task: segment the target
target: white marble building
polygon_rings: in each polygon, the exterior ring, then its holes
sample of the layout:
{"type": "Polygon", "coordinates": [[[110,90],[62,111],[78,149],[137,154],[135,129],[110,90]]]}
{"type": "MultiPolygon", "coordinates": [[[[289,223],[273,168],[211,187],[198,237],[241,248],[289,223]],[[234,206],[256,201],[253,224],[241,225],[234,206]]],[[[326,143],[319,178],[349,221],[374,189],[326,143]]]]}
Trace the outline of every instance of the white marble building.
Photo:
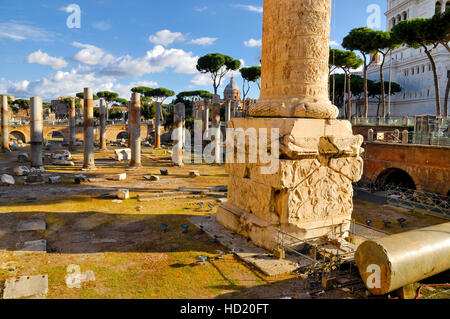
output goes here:
{"type": "MultiPolygon", "coordinates": [[[[435,92],[433,78],[433,74],[429,60],[422,49],[411,49],[404,45],[404,46],[392,52],[392,55],[387,57],[384,69],[384,73],[385,81],[389,81],[391,71],[391,80],[398,83],[402,86],[403,91],[391,97],[390,112],[390,116],[408,116],[428,114],[436,114],[435,99],[435,92]],[[390,62],[390,57],[392,58],[392,66],[390,62]]],[[[450,0],[388,0],[388,9],[385,14],[387,19],[387,30],[390,30],[396,24],[401,21],[416,18],[430,18],[437,12],[444,12],[446,8],[450,8],[450,0]]],[[[437,67],[440,88],[441,102],[441,108],[443,109],[444,103],[445,91],[448,79],[448,72],[450,69],[450,55],[446,49],[440,45],[433,53],[437,67]]],[[[378,64],[369,68],[368,73],[368,78],[376,81],[380,80],[378,64]]],[[[371,102],[369,108],[369,116],[377,116],[377,105],[371,102]]]]}

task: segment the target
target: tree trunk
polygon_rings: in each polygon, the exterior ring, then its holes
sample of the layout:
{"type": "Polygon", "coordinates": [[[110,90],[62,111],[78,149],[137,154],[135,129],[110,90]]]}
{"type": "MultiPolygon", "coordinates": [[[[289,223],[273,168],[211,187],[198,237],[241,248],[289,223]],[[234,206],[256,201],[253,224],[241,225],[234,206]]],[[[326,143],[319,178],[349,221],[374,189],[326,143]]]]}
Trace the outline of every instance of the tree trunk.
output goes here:
{"type": "Polygon", "coordinates": [[[348,98],[347,113],[347,117],[350,122],[351,120],[351,74],[350,71],[347,75],[347,90],[348,98]]]}
{"type": "Polygon", "coordinates": [[[441,43],[449,52],[450,54],[450,47],[448,43],[441,43]]]}
{"type": "Polygon", "coordinates": [[[423,46],[428,57],[431,63],[433,72],[435,90],[436,100],[436,116],[441,116],[441,112],[440,95],[440,91],[437,73],[437,70],[435,62],[433,57],[427,47],[423,45],[423,46]]]}
{"type": "MultiPolygon", "coordinates": [[[[381,95],[382,113],[382,117],[385,118],[386,116],[386,101],[385,94],[384,77],[383,70],[387,52],[386,54],[382,53],[383,56],[382,61],[380,65],[380,77],[381,91],[381,95]]],[[[378,110],[377,112],[377,117],[378,115],[378,110]]]]}

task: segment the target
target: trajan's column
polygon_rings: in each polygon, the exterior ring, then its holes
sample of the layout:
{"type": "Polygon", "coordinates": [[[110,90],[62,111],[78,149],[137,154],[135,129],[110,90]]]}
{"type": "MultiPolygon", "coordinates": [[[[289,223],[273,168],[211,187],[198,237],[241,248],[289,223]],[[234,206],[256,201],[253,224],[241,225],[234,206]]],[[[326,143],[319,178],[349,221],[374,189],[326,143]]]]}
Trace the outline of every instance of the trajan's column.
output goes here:
{"type": "MultiPolygon", "coordinates": [[[[260,141],[265,128],[270,136],[271,128],[279,128],[278,170],[271,174],[263,174],[261,168],[269,166],[261,162],[259,155],[256,163],[250,163],[251,144],[245,147],[246,163],[236,163],[236,156],[231,164],[228,156],[226,167],[229,174],[228,201],[218,208],[217,221],[226,227],[251,239],[256,245],[272,250],[277,248],[278,229],[303,239],[327,235],[331,237],[345,238],[348,234],[353,207],[353,193],[352,184],[361,178],[363,163],[361,158],[363,137],[353,135],[350,121],[336,120],[339,110],[328,100],[328,89],[329,38],[331,15],[331,0],[264,0],[264,9],[262,51],[262,85],[260,100],[249,109],[250,118],[235,118],[229,123],[230,127],[247,133],[254,128],[260,141]]],[[[266,136],[272,156],[278,153],[273,150],[271,138],[266,136]]],[[[246,135],[239,132],[235,138],[236,144],[246,135]]],[[[244,152],[235,146],[235,153],[244,152]]]]}

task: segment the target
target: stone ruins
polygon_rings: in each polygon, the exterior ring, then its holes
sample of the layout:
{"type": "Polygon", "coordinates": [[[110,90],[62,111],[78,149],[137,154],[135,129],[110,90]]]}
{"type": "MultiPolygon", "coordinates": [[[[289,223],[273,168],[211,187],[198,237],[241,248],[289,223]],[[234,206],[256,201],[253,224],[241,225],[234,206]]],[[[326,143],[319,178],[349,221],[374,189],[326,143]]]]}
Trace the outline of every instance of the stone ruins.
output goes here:
{"type": "Polygon", "coordinates": [[[218,208],[217,221],[231,230],[249,238],[258,246],[271,250],[276,249],[278,229],[302,239],[321,236],[334,232],[345,236],[349,229],[353,207],[352,197],[353,193],[352,182],[356,182],[361,178],[363,163],[361,158],[363,137],[353,135],[350,122],[336,119],[338,112],[329,100],[327,88],[331,10],[331,0],[265,0],[263,24],[262,87],[260,100],[249,108],[250,118],[234,118],[227,124],[230,128],[246,130],[250,128],[263,129],[279,128],[280,136],[279,168],[275,175],[261,175],[262,163],[226,164],[229,176],[228,201],[218,208]]]}

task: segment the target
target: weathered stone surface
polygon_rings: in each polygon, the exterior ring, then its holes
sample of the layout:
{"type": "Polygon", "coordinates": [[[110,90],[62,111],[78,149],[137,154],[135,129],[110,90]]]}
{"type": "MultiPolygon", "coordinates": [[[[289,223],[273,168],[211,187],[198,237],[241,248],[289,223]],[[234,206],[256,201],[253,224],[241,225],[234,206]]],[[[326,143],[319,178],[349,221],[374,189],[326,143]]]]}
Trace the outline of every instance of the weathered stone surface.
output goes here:
{"type": "Polygon", "coordinates": [[[62,182],[62,177],[60,176],[52,176],[48,177],[48,183],[51,184],[58,184],[62,182]]]}
{"type": "Polygon", "coordinates": [[[17,176],[26,176],[26,175],[30,174],[30,169],[28,167],[24,166],[19,166],[14,168],[14,174],[17,176]]]}
{"type": "Polygon", "coordinates": [[[119,149],[115,150],[115,160],[118,161],[126,161],[131,160],[131,149],[127,148],[123,149],[119,149]]]}
{"type": "Polygon", "coordinates": [[[2,185],[14,185],[15,183],[14,177],[10,175],[6,174],[2,174],[4,175],[1,175],[0,180],[2,185]]]}
{"type": "Polygon", "coordinates": [[[75,166],[75,163],[73,161],[65,160],[54,160],[52,164],[54,165],[61,166],[75,166]]]}
{"type": "Polygon", "coordinates": [[[127,174],[125,173],[121,173],[123,174],[118,174],[114,179],[118,181],[123,181],[127,179],[127,174]]]}
{"type": "Polygon", "coordinates": [[[44,177],[40,174],[31,174],[27,176],[25,180],[25,184],[29,185],[38,184],[44,184],[45,182],[45,181],[44,177]]]}
{"type": "Polygon", "coordinates": [[[128,189],[119,189],[117,193],[117,198],[121,200],[125,200],[130,198],[130,194],[128,189]]]}
{"type": "Polygon", "coordinates": [[[26,163],[30,162],[30,159],[28,154],[26,153],[22,153],[18,154],[18,160],[16,160],[20,163],[26,163]]]}
{"type": "MultiPolygon", "coordinates": [[[[264,174],[262,170],[268,164],[262,164],[258,157],[256,163],[249,163],[249,154],[252,148],[247,147],[239,151],[245,155],[245,163],[226,163],[226,169],[229,175],[228,201],[218,209],[218,221],[234,231],[250,238],[258,245],[270,249],[274,248],[277,238],[276,229],[280,228],[300,238],[309,238],[323,235],[336,229],[342,230],[342,234],[348,231],[353,207],[352,198],[353,194],[352,183],[358,181],[362,175],[363,162],[360,155],[363,151],[361,147],[362,137],[353,135],[351,127],[347,121],[312,119],[282,119],[236,118],[231,121],[229,125],[244,132],[253,126],[258,134],[247,141],[249,146],[253,140],[265,139],[269,140],[266,133],[258,129],[265,128],[269,133],[272,126],[280,129],[280,159],[272,159],[278,162],[278,169],[272,174],[264,174]]],[[[235,146],[235,161],[239,155],[236,141],[235,146]]],[[[268,143],[270,150],[272,144],[268,143]]]]}
{"type": "Polygon", "coordinates": [[[155,175],[148,175],[143,177],[146,178],[144,179],[151,181],[159,181],[160,179],[160,177],[155,175]]]}
{"type": "Polygon", "coordinates": [[[76,184],[80,184],[87,181],[87,177],[83,174],[78,174],[74,176],[74,181],[76,184]]]}
{"type": "Polygon", "coordinates": [[[328,96],[328,75],[330,22],[331,18],[331,0],[285,0],[281,2],[277,0],[265,0],[264,5],[262,57],[262,80],[260,101],[250,107],[249,116],[282,117],[337,118],[338,109],[330,103],[328,96]]]}
{"type": "Polygon", "coordinates": [[[189,172],[189,176],[193,178],[197,177],[201,176],[200,175],[199,171],[193,170],[189,172]]]}
{"type": "Polygon", "coordinates": [[[26,231],[31,231],[46,230],[46,224],[44,220],[40,219],[31,219],[33,220],[29,220],[21,221],[17,227],[17,231],[19,232],[26,231]]]}
{"type": "Polygon", "coordinates": [[[36,276],[25,276],[14,278],[7,279],[5,282],[5,287],[3,293],[3,299],[14,299],[32,297],[44,298],[48,292],[48,275],[38,275],[36,276]]]}
{"type": "Polygon", "coordinates": [[[46,240],[38,240],[34,241],[28,241],[23,244],[23,247],[15,251],[13,254],[15,256],[21,255],[29,253],[45,253],[46,251],[46,240]]]}
{"type": "Polygon", "coordinates": [[[30,173],[33,174],[41,174],[45,172],[45,168],[43,167],[41,167],[37,168],[33,167],[30,169],[30,173]]]}

